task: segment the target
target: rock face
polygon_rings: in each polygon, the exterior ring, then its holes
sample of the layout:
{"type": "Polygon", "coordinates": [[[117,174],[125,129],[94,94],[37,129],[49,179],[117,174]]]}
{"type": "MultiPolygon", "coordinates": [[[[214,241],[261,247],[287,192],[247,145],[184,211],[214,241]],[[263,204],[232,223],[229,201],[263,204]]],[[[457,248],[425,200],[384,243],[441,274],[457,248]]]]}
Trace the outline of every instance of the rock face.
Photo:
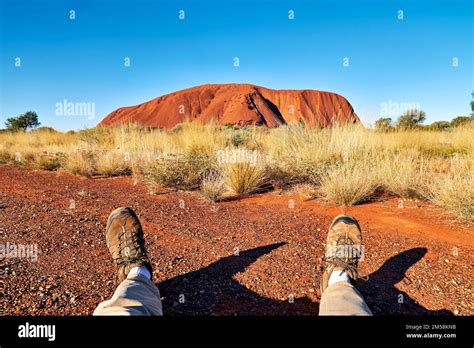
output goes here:
{"type": "Polygon", "coordinates": [[[232,124],[240,126],[251,125],[274,127],[293,122],[304,122],[307,127],[328,127],[338,124],[359,123],[359,119],[349,102],[343,97],[335,93],[312,90],[274,90],[249,84],[208,84],[187,89],[168,94],[138,105],[120,108],[110,113],[100,122],[98,126],[113,126],[129,123],[136,123],[141,125],[166,128],[168,129],[187,120],[195,120],[202,123],[232,124]]]}

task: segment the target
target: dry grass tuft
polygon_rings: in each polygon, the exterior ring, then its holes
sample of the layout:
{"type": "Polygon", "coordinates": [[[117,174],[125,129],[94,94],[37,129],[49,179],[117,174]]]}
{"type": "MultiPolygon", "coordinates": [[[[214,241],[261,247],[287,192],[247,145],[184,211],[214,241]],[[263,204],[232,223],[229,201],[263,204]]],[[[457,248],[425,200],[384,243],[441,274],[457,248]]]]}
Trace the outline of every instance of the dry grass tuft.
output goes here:
{"type": "Polygon", "coordinates": [[[204,175],[201,184],[200,191],[202,195],[212,202],[216,202],[226,191],[226,185],[225,180],[221,173],[214,171],[210,171],[204,175]]]}
{"type": "Polygon", "coordinates": [[[132,167],[130,156],[128,153],[123,153],[116,151],[104,151],[99,153],[95,161],[96,164],[95,167],[96,172],[104,175],[108,176],[131,175],[131,165],[132,167]]]}
{"type": "Polygon", "coordinates": [[[76,175],[80,175],[88,177],[93,175],[95,172],[95,160],[93,151],[82,149],[78,149],[69,155],[65,160],[63,166],[64,169],[69,172],[76,175]]]}
{"type": "Polygon", "coordinates": [[[258,164],[254,165],[250,163],[232,163],[225,165],[224,170],[228,187],[231,192],[235,194],[243,194],[256,192],[265,182],[267,178],[264,165],[258,164]]]}
{"type": "Polygon", "coordinates": [[[321,195],[326,201],[347,206],[354,205],[369,200],[377,188],[377,177],[370,171],[365,163],[351,162],[336,165],[329,169],[322,179],[320,189],[321,195]]]}
{"type": "Polygon", "coordinates": [[[471,168],[464,164],[456,167],[446,175],[438,177],[433,184],[432,190],[433,194],[432,202],[442,207],[461,218],[474,223],[474,172],[472,166],[471,168]]]}

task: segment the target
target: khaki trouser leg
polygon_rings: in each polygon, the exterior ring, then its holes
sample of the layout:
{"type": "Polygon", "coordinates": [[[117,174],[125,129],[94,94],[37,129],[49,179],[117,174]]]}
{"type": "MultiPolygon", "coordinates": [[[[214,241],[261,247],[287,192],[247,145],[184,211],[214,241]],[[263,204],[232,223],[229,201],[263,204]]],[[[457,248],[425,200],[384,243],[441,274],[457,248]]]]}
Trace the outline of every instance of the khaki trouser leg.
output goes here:
{"type": "Polygon", "coordinates": [[[364,315],[373,315],[360,293],[354,286],[347,282],[343,281],[334,283],[323,292],[320,304],[319,315],[323,316],[326,315],[345,315],[349,316],[364,315]]]}
{"type": "Polygon", "coordinates": [[[145,277],[136,275],[126,279],[118,286],[111,299],[103,302],[98,305],[93,315],[126,315],[130,316],[137,315],[163,315],[162,311],[162,307],[159,290],[152,281],[145,277]]]}

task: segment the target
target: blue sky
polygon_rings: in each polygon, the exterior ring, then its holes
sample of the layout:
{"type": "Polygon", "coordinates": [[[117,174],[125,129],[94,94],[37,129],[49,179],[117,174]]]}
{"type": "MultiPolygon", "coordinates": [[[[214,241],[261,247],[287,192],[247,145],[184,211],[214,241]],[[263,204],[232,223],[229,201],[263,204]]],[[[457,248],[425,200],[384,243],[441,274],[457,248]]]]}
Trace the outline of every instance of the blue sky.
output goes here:
{"type": "Polygon", "coordinates": [[[251,83],[277,89],[316,89],[339,93],[349,100],[364,123],[372,122],[382,114],[396,118],[397,106],[416,105],[427,113],[427,123],[468,114],[473,86],[473,16],[471,0],[426,0],[300,1],[228,0],[224,1],[80,0],[33,1],[15,0],[1,0],[1,32],[0,51],[1,67],[0,128],[7,118],[31,110],[36,111],[44,125],[64,130],[95,126],[108,113],[121,106],[134,105],[173,91],[207,83],[251,83]],[[58,115],[57,104],[65,101],[76,103],[89,103],[95,107],[95,117],[58,115]],[[124,57],[130,57],[130,67],[124,66],[124,57]],[[240,67],[234,67],[234,57],[240,58],[240,67]],[[185,20],[179,20],[179,10],[184,10],[185,20]],[[70,10],[75,10],[76,19],[69,19],[70,10]],[[294,20],[287,18],[290,10],[294,10],[294,20]],[[345,57],[349,58],[349,66],[342,65],[345,57]],[[403,19],[399,19],[399,10],[403,11],[403,19]]]}

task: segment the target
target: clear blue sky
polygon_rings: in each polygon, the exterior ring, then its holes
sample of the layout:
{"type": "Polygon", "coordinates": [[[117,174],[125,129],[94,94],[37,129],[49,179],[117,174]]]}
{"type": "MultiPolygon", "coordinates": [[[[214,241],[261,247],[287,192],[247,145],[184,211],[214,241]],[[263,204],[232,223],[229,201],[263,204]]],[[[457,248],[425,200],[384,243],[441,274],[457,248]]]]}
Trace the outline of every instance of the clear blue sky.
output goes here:
{"type": "Polygon", "coordinates": [[[381,115],[383,103],[416,103],[427,113],[427,123],[469,114],[469,104],[473,87],[473,0],[434,0],[294,1],[225,0],[218,1],[86,0],[62,0],[50,1],[1,0],[1,69],[0,128],[7,118],[29,110],[37,111],[43,124],[63,130],[94,126],[108,113],[121,106],[134,105],[173,91],[207,83],[246,82],[277,89],[315,89],[336,92],[346,97],[364,122],[372,122],[381,115]],[[95,103],[95,118],[56,115],[56,103],[65,101],[95,103]],[[69,19],[69,10],[76,10],[76,20],[69,19]],[[131,67],[124,67],[124,57],[130,57],[131,67]],[[288,20],[288,10],[294,10],[295,19],[288,20]],[[240,67],[234,67],[234,57],[240,57],[240,67]],[[349,57],[349,67],[343,67],[343,57],[349,57]],[[180,9],[185,11],[185,20],[178,19],[180,9]],[[15,67],[16,57],[21,58],[21,67],[15,67]],[[455,56],[458,60],[458,67],[452,67],[455,56]],[[403,11],[403,20],[398,19],[399,10],[403,11]]]}

